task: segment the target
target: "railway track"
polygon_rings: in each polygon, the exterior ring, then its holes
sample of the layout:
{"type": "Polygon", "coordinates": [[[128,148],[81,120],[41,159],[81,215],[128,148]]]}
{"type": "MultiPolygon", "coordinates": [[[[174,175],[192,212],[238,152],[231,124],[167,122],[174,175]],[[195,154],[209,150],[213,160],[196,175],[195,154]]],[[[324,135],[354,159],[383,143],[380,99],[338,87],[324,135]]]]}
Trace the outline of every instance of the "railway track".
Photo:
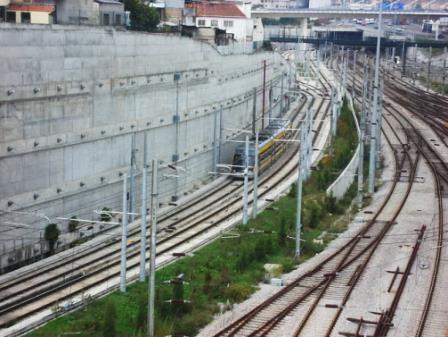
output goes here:
{"type": "MultiPolygon", "coordinates": [[[[402,210],[411,192],[420,158],[422,156],[430,167],[435,181],[436,198],[438,202],[438,227],[437,250],[431,283],[424,308],[418,326],[416,337],[426,336],[428,328],[427,322],[434,296],[437,290],[437,280],[440,268],[440,258],[443,245],[443,204],[441,179],[448,183],[448,171],[444,166],[444,171],[438,170],[431,157],[443,162],[428,142],[421,143],[423,136],[403,114],[387,109],[404,131],[405,139],[399,136],[389,119],[385,115],[387,134],[383,129],[383,134],[389,146],[393,143],[388,135],[392,134],[402,150],[393,149],[396,166],[395,180],[385,201],[372,220],[355,237],[363,239],[351,240],[345,245],[310,271],[300,276],[280,291],[245,314],[214,335],[214,337],[229,336],[324,336],[328,337],[337,334],[334,330],[344,308],[376,249],[402,210]],[[372,226],[387,204],[399,204],[393,216],[383,226],[372,226]],[[400,176],[404,172],[409,172],[406,191],[398,203],[392,197],[396,192],[397,183],[405,178],[400,176]],[[324,314],[330,308],[336,309],[336,313],[332,315],[324,314]],[[289,317],[294,317],[293,322],[284,322],[289,317]],[[403,124],[402,119],[410,123],[406,128],[403,124]],[[368,237],[373,238],[366,244],[368,237]],[[307,324],[314,319],[314,324],[307,324]],[[321,319],[330,317],[329,321],[321,319]]],[[[375,326],[372,337],[386,336],[391,326],[395,312],[397,309],[426,228],[422,227],[416,238],[414,247],[398,289],[389,306],[380,316],[379,320],[375,322],[365,320],[363,324],[375,326]]],[[[339,335],[352,336],[359,336],[359,330],[363,323],[362,319],[356,322],[359,328],[355,333],[339,331],[339,335]]],[[[427,108],[420,110],[419,117],[431,115],[436,113],[427,108]]],[[[446,128],[435,127],[434,133],[448,135],[446,128]]],[[[426,103],[421,101],[420,108],[426,103]]],[[[408,108],[412,103],[405,104],[408,108]]],[[[441,336],[440,331],[435,336],[441,336]]]]}
{"type": "MultiPolygon", "coordinates": [[[[86,259],[85,263],[76,257],[52,265],[43,270],[35,270],[23,275],[23,279],[11,279],[0,288],[0,326],[5,327],[49,307],[83,293],[108,280],[111,281],[118,276],[118,250],[116,249],[118,240],[114,238],[107,247],[102,246],[97,250],[87,252],[81,257],[86,259]],[[79,273],[73,273],[74,266],[83,272],[79,273]],[[26,284],[28,280],[33,280],[33,285],[26,284]]],[[[180,220],[182,213],[173,214],[175,222],[167,224],[159,233],[159,246],[158,255],[171,251],[198,235],[216,227],[217,220],[210,220],[214,216],[220,215],[221,221],[236,215],[240,212],[239,202],[234,195],[241,191],[241,183],[231,183],[224,186],[229,189],[222,191],[222,197],[211,197],[211,202],[207,204],[205,208],[215,205],[219,202],[220,206],[212,211],[208,210],[196,211],[189,215],[186,209],[182,209],[184,219],[180,220]],[[229,190],[233,192],[233,196],[229,196],[229,190]],[[165,231],[166,227],[170,231],[165,231]],[[177,236],[178,240],[174,240],[177,236]]],[[[260,184],[265,184],[270,187],[261,193],[260,197],[267,193],[284,179],[295,173],[295,164],[288,171],[280,174],[281,178],[277,177],[280,167],[263,178],[260,184]]],[[[138,268],[138,243],[129,243],[128,248],[128,270],[138,268]]],[[[323,100],[315,110],[319,111],[324,110],[323,117],[327,115],[328,105],[323,109],[323,100]]],[[[294,157],[296,151],[290,151],[287,161],[291,161],[294,157]]],[[[297,126],[301,123],[296,115],[295,121],[297,126]]],[[[323,122],[318,123],[318,131],[322,126],[323,122]]],[[[315,102],[312,98],[310,105],[315,102]]]]}
{"type": "MultiPolygon", "coordinates": [[[[343,297],[347,300],[350,294],[378,245],[391,227],[401,210],[409,195],[413,183],[419,156],[412,158],[409,150],[405,144],[401,143],[404,155],[400,158],[398,152],[394,152],[397,176],[385,200],[378,211],[363,229],[358,232],[353,239],[311,270],[293,281],[276,294],[253,309],[214,335],[214,337],[223,336],[273,336],[286,335],[293,331],[293,336],[327,336],[331,334],[334,323],[325,324],[319,323],[324,328],[316,333],[315,326],[312,331],[307,331],[307,323],[312,315],[320,317],[317,308],[324,299],[333,298],[333,304],[337,309],[340,305],[335,303],[334,298],[343,297]],[[412,172],[404,195],[399,195],[397,200],[397,184],[401,179],[400,174],[407,163],[412,172]],[[398,204],[392,218],[381,225],[375,222],[385,209],[398,204]],[[285,322],[287,317],[294,317],[295,319],[292,325],[285,322]],[[337,294],[342,289],[347,292],[343,294],[337,294]]],[[[333,320],[337,321],[338,313],[333,320]]],[[[322,305],[318,308],[327,308],[322,305]]]]}
{"type": "MultiPolygon", "coordinates": [[[[408,139],[417,149],[429,167],[435,183],[435,191],[437,203],[437,209],[436,244],[434,257],[434,263],[426,296],[415,331],[415,337],[431,336],[438,337],[446,334],[448,330],[448,325],[443,323],[440,311],[444,306],[439,300],[444,292],[439,276],[441,271],[442,255],[444,251],[444,198],[443,193],[448,189],[448,167],[442,153],[447,147],[445,139],[448,134],[446,124],[448,117],[448,112],[446,105],[448,101],[446,97],[424,92],[403,81],[399,80],[394,82],[387,82],[385,94],[389,102],[384,110],[388,113],[382,117],[390,127],[390,118],[394,119],[406,135],[408,139]],[[415,119],[421,120],[419,126],[426,124],[435,135],[430,140],[416,125],[415,119]],[[445,148],[441,149],[440,145],[435,141],[438,136],[445,148]],[[396,107],[403,107],[406,113],[396,107]],[[439,305],[434,304],[438,299],[439,305]]],[[[380,316],[372,337],[387,336],[389,330],[393,325],[393,318],[400,302],[412,262],[410,259],[399,287],[390,305],[380,316]]],[[[414,244],[414,252],[417,252],[421,242],[424,238],[422,232],[419,240],[414,244]]]]}

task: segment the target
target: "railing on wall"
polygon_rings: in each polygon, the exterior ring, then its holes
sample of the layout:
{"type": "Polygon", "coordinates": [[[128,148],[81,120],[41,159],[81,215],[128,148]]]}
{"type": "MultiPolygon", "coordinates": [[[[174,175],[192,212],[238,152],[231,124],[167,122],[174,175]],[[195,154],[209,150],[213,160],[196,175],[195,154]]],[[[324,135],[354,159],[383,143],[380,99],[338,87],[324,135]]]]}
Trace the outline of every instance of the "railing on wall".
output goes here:
{"type": "Polygon", "coordinates": [[[248,54],[252,54],[258,49],[262,47],[263,41],[258,41],[260,42],[231,42],[227,45],[222,45],[216,46],[216,50],[222,55],[231,55],[248,54]]]}

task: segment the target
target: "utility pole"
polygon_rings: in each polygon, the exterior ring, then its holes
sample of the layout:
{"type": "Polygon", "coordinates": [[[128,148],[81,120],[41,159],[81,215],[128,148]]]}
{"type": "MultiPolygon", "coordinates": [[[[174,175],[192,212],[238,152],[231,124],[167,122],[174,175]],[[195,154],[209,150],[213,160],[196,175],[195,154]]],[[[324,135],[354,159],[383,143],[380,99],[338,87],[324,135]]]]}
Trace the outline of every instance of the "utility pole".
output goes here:
{"type": "Polygon", "coordinates": [[[154,337],[154,323],[155,289],[155,282],[156,260],[157,218],[158,196],[158,160],[153,158],[152,163],[152,173],[151,196],[151,231],[150,254],[149,278],[148,287],[149,287],[148,294],[148,337],[154,337]]]}
{"type": "Polygon", "coordinates": [[[259,168],[258,161],[258,153],[259,139],[259,135],[258,130],[255,134],[255,149],[254,147],[255,153],[254,157],[253,184],[254,184],[253,189],[253,206],[252,211],[253,213],[252,216],[254,220],[257,217],[258,209],[257,205],[258,201],[258,172],[259,168]]]}
{"type": "Polygon", "coordinates": [[[243,225],[246,225],[248,221],[248,185],[249,155],[249,137],[250,136],[246,135],[245,142],[245,161],[244,176],[243,197],[243,225]]]}
{"type": "Polygon", "coordinates": [[[126,259],[127,243],[127,235],[128,215],[127,206],[128,202],[127,197],[128,192],[127,191],[127,180],[128,178],[126,173],[123,174],[123,192],[122,215],[122,228],[121,249],[121,253],[120,276],[120,292],[126,292],[126,275],[127,263],[126,259]]]}
{"type": "Polygon", "coordinates": [[[299,257],[301,253],[301,221],[302,199],[302,184],[303,174],[302,168],[303,150],[303,146],[305,139],[304,125],[303,123],[300,132],[300,143],[298,147],[298,170],[296,196],[296,224],[295,252],[295,256],[299,257]]]}
{"type": "Polygon", "coordinates": [[[373,110],[373,114],[371,120],[371,141],[370,145],[369,168],[369,179],[368,190],[371,195],[374,191],[375,180],[376,154],[376,124],[378,104],[378,97],[379,75],[380,58],[381,48],[382,19],[382,11],[383,5],[382,0],[380,2],[380,7],[378,23],[378,31],[376,53],[375,67],[374,86],[373,110]]]}
{"type": "Polygon", "coordinates": [[[141,282],[145,282],[146,250],[146,243],[147,221],[147,160],[147,134],[145,130],[144,135],[143,159],[142,182],[141,210],[141,219],[140,242],[140,273],[139,278],[141,282]]]}

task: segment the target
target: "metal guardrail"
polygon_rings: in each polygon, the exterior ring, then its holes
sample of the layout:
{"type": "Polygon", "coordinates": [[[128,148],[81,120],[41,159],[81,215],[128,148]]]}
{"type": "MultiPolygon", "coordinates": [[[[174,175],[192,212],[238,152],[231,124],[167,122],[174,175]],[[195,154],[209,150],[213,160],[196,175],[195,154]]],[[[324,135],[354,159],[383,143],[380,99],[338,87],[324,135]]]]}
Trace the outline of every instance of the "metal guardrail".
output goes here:
{"type": "MultiPolygon", "coordinates": [[[[290,35],[270,35],[268,39],[272,42],[287,43],[299,43],[316,44],[320,45],[333,43],[335,45],[375,47],[376,45],[376,38],[367,40],[333,39],[329,39],[309,37],[298,36],[290,35]]],[[[400,47],[405,46],[405,48],[417,46],[420,48],[427,48],[431,47],[436,48],[441,48],[448,47],[448,41],[396,41],[384,39],[382,42],[382,47],[400,47]]]]}

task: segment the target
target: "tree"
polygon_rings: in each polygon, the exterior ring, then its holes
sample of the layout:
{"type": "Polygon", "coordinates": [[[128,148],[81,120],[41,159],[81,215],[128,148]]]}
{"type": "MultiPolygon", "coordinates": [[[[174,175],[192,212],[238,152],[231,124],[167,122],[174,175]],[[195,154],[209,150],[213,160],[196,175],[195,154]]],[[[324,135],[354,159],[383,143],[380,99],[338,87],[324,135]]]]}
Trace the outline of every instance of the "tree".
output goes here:
{"type": "Polygon", "coordinates": [[[68,229],[70,233],[76,232],[79,221],[77,221],[77,217],[75,216],[73,216],[69,219],[71,219],[68,224],[68,229]]]}
{"type": "Polygon", "coordinates": [[[60,230],[58,228],[57,224],[53,223],[46,225],[44,236],[45,240],[48,242],[50,253],[50,255],[54,254],[54,246],[58,239],[60,234],[60,230]]]}
{"type": "Polygon", "coordinates": [[[105,315],[103,331],[103,337],[116,337],[116,310],[115,305],[113,302],[109,302],[106,306],[105,311],[105,315]]]}
{"type": "Polygon", "coordinates": [[[111,209],[106,207],[103,207],[102,212],[100,218],[102,222],[109,222],[112,218],[109,212],[111,211],[111,209]]]}
{"type": "Polygon", "coordinates": [[[140,0],[124,0],[125,10],[130,12],[131,28],[132,30],[143,31],[153,31],[156,27],[160,21],[159,15],[156,9],[145,4],[140,0]]]}

